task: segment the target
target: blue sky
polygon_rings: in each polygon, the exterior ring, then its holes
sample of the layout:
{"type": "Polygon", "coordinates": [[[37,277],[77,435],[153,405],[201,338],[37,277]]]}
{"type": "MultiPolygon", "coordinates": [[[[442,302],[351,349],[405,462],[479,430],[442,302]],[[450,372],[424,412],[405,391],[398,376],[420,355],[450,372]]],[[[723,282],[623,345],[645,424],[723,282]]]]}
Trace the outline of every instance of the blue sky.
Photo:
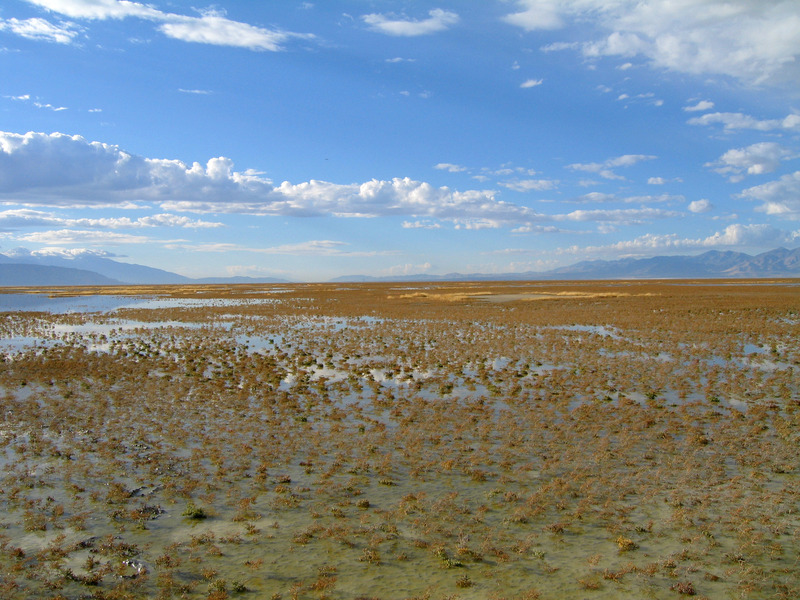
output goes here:
{"type": "Polygon", "coordinates": [[[0,252],[76,255],[88,252],[174,271],[192,277],[242,275],[322,281],[345,274],[390,275],[540,271],[588,259],[698,253],[714,249],[752,253],[800,243],[800,8],[796,0],[483,0],[452,2],[357,0],[298,2],[225,1],[200,7],[195,1],[6,0],[0,8],[0,252]]]}

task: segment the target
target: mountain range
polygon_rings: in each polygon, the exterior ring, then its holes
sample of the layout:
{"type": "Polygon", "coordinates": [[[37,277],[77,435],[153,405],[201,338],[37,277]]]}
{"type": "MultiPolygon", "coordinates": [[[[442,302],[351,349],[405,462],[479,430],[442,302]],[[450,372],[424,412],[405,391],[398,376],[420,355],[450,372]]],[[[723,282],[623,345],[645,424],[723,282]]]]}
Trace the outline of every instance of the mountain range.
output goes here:
{"type": "Polygon", "coordinates": [[[147,266],[116,261],[109,258],[89,253],[78,254],[74,256],[54,255],[36,255],[23,249],[18,249],[9,254],[0,254],[0,286],[48,286],[83,285],[141,285],[184,284],[289,283],[286,279],[238,277],[194,279],[164,270],[147,266]]]}
{"type": "Polygon", "coordinates": [[[537,280],[654,279],[705,278],[795,278],[800,277],[800,248],[792,249],[779,248],[753,256],[740,252],[711,250],[699,255],[659,256],[648,258],[627,258],[615,260],[595,260],[578,262],[572,265],[547,271],[530,271],[518,273],[486,274],[476,273],[470,274],[452,273],[444,275],[415,275],[388,277],[374,277],[359,275],[341,277],[332,281],[339,282],[420,281],[537,280]]]}
{"type": "MultiPolygon", "coordinates": [[[[524,280],[657,279],[690,278],[800,278],[800,248],[792,249],[778,248],[754,256],[739,252],[713,250],[694,256],[658,256],[650,258],[584,261],[548,271],[494,274],[470,274],[452,273],[444,275],[413,275],[389,277],[377,277],[354,275],[335,278],[332,282],[447,281],[524,280]]],[[[193,279],[163,270],[136,264],[124,263],[93,254],[82,254],[72,257],[60,255],[35,255],[22,249],[9,254],[0,254],[0,286],[64,286],[77,285],[237,284],[290,283],[285,279],[238,277],[193,279]]]]}

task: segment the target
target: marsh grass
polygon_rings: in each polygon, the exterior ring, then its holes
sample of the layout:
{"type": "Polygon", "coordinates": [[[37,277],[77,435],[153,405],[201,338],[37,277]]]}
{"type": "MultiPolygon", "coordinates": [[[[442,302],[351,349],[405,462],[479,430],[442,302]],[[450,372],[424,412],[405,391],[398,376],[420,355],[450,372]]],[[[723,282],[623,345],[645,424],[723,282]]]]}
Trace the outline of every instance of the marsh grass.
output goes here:
{"type": "Polygon", "coordinates": [[[192,303],[84,314],[8,313],[0,316],[0,333],[7,342],[0,376],[0,596],[7,598],[412,598],[714,597],[793,598],[800,596],[798,572],[800,399],[800,319],[796,282],[737,282],[555,283],[388,285],[219,286],[53,289],[46,293],[146,295],[192,303]]]}

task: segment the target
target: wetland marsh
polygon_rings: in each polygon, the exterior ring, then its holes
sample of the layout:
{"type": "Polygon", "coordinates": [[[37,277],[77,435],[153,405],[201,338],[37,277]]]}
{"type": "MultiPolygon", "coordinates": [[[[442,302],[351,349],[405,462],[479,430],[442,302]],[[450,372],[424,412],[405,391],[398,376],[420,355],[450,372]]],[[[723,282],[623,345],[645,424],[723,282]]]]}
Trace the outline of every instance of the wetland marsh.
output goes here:
{"type": "Polygon", "coordinates": [[[0,304],[0,466],[0,596],[9,600],[27,598],[349,599],[468,598],[796,598],[800,596],[800,293],[797,281],[476,283],[153,287],[9,290],[0,304]]]}

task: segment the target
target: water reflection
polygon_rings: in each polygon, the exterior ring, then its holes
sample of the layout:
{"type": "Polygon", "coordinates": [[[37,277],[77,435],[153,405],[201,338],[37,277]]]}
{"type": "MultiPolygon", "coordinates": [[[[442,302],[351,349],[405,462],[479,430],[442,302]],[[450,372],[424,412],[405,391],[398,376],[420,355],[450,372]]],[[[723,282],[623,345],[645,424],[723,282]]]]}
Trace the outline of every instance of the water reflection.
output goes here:
{"type": "Polygon", "coordinates": [[[100,295],[57,297],[36,293],[30,294],[11,293],[13,294],[0,294],[0,312],[47,312],[53,314],[108,312],[123,308],[130,308],[137,307],[149,301],[149,298],[112,295],[100,295]]]}

